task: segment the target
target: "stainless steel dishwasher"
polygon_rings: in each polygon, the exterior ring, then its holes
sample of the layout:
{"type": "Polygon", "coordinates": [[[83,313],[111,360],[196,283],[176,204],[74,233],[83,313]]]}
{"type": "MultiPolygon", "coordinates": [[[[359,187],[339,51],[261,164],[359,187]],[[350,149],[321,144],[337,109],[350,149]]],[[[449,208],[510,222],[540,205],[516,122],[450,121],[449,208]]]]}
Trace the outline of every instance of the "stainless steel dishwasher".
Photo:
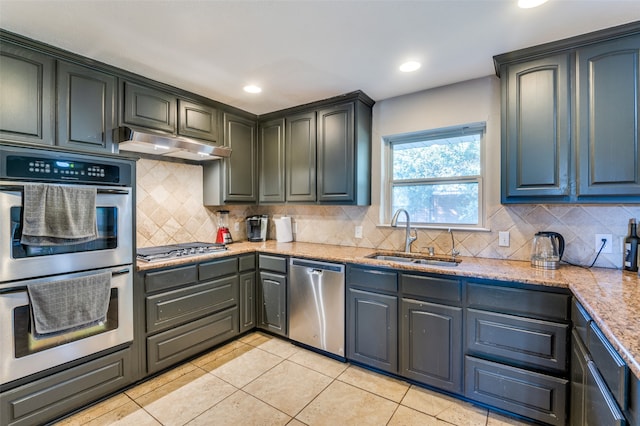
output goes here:
{"type": "Polygon", "coordinates": [[[345,290],[344,265],[294,258],[290,258],[289,291],[289,339],[343,357],[345,356],[345,290]]]}

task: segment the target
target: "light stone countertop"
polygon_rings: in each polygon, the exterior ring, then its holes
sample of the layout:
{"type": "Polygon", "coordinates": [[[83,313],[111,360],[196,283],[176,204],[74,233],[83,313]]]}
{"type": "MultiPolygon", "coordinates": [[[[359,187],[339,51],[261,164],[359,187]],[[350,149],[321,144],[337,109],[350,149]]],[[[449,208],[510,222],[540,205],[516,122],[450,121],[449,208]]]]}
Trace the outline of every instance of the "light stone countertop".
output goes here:
{"type": "Polygon", "coordinates": [[[396,269],[443,274],[503,281],[515,281],[521,283],[565,288],[570,290],[591,316],[599,327],[626,362],[634,375],[640,380],[640,278],[637,274],[620,270],[599,268],[588,269],[564,265],[559,270],[543,270],[532,268],[528,262],[507,260],[466,257],[461,257],[462,262],[456,267],[409,264],[370,259],[365,257],[377,251],[375,249],[296,242],[288,243],[280,243],[271,240],[259,243],[241,242],[230,244],[227,251],[183,259],[150,263],[138,261],[137,268],[140,271],[196,262],[244,253],[261,252],[345,263],[353,263],[389,267],[396,269]]]}

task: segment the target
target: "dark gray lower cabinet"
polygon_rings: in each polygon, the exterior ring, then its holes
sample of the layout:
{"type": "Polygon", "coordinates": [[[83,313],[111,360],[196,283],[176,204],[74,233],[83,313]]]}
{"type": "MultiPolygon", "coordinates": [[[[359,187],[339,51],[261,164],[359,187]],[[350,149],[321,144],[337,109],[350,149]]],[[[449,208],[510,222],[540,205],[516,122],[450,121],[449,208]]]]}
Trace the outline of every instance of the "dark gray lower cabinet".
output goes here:
{"type": "Polygon", "coordinates": [[[144,343],[146,373],[151,374],[166,368],[196,354],[234,337],[239,334],[239,294],[238,257],[227,257],[209,261],[166,269],[154,270],[145,273],[143,278],[145,290],[144,298],[145,314],[144,343]]]}
{"type": "Polygon", "coordinates": [[[239,290],[240,294],[239,298],[240,334],[256,327],[256,274],[255,268],[256,262],[256,258],[255,254],[252,254],[239,257],[239,290]]]}
{"type": "Polygon", "coordinates": [[[151,374],[170,366],[186,358],[233,337],[238,334],[238,311],[235,307],[185,324],[147,338],[147,372],[151,374]]]}
{"type": "Polygon", "coordinates": [[[401,368],[401,375],[451,392],[460,393],[462,389],[462,333],[463,329],[462,308],[407,299],[403,299],[402,303],[401,368]]]}
{"type": "Polygon", "coordinates": [[[571,425],[577,426],[588,425],[592,426],[611,425],[628,425],[637,426],[640,422],[638,415],[640,404],[640,397],[638,393],[639,380],[629,373],[626,363],[614,349],[596,325],[580,305],[574,300],[572,317],[581,319],[575,323],[572,333],[572,353],[571,376],[572,383],[571,406],[571,425]]]}
{"type": "Polygon", "coordinates": [[[347,322],[348,336],[347,359],[357,361],[388,372],[398,373],[398,297],[350,288],[348,292],[348,317],[347,322]]]}
{"type": "Polygon", "coordinates": [[[561,426],[566,424],[566,401],[568,390],[568,380],[474,357],[465,356],[465,397],[484,403],[549,424],[561,426]]]}
{"type": "Polygon", "coordinates": [[[287,293],[286,288],[286,276],[281,274],[270,272],[260,271],[259,294],[259,302],[258,315],[259,327],[279,335],[287,336],[287,314],[286,297],[287,293]]]}
{"type": "Polygon", "coordinates": [[[27,384],[0,394],[0,424],[13,426],[42,424],[92,402],[131,383],[132,379],[132,361],[131,348],[127,348],[27,384]]]}
{"type": "Polygon", "coordinates": [[[259,277],[258,286],[257,315],[258,327],[278,335],[288,336],[287,321],[288,316],[287,301],[287,258],[280,256],[264,254],[258,254],[259,277]]]}

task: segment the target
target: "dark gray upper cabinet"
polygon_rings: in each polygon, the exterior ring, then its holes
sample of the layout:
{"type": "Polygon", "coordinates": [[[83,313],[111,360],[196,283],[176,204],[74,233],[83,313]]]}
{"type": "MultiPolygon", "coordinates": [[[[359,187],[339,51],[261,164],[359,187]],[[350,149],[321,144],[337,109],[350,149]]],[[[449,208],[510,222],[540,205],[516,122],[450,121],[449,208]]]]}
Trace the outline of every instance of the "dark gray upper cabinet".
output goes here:
{"type": "Polygon", "coordinates": [[[286,159],[286,200],[292,202],[316,202],[316,111],[294,115],[286,118],[286,135],[285,139],[286,159]]]}
{"type": "MultiPolygon", "coordinates": [[[[360,91],[269,114],[260,117],[261,123],[273,125],[273,120],[285,118],[285,130],[284,141],[285,150],[284,163],[284,174],[285,184],[284,199],[280,196],[279,187],[264,187],[265,191],[270,188],[269,197],[265,202],[283,202],[316,203],[350,205],[369,205],[371,198],[371,121],[373,101],[360,91]]],[[[273,150],[264,150],[260,154],[269,157],[261,161],[271,173],[267,174],[261,173],[261,180],[267,175],[279,180],[282,169],[275,167],[276,159],[273,150]]]]}
{"type": "Polygon", "coordinates": [[[633,195],[640,195],[640,108],[640,35],[633,36],[581,48],[576,51],[576,58],[578,86],[576,118],[579,180],[578,193],[579,197],[610,195],[618,196],[633,195]]]}
{"type": "Polygon", "coordinates": [[[569,195],[569,169],[570,149],[569,128],[570,106],[570,83],[569,76],[570,58],[568,54],[560,54],[551,57],[524,63],[509,64],[505,66],[505,76],[502,80],[503,102],[503,112],[506,116],[502,123],[503,128],[502,151],[503,172],[502,176],[503,196],[509,199],[513,197],[565,197],[569,195]]]}
{"type": "Polygon", "coordinates": [[[216,108],[198,103],[187,101],[188,100],[178,99],[178,134],[189,137],[201,139],[206,141],[215,142],[219,141],[219,118],[220,114],[216,108]]]}
{"type": "Polygon", "coordinates": [[[258,156],[260,165],[259,180],[260,184],[259,195],[259,203],[281,202],[285,202],[285,128],[284,119],[274,119],[260,124],[260,135],[258,143],[258,156]]]}
{"type": "Polygon", "coordinates": [[[354,105],[351,103],[320,110],[317,115],[317,163],[318,167],[317,178],[318,200],[322,202],[353,202],[355,194],[355,182],[354,175],[355,171],[354,160],[355,151],[354,132],[354,105]]]}
{"type": "Polygon", "coordinates": [[[137,125],[174,134],[176,133],[176,121],[177,99],[175,95],[130,82],[124,82],[123,95],[123,124],[137,125]]]}
{"type": "Polygon", "coordinates": [[[107,152],[113,152],[113,130],[116,125],[117,78],[112,75],[58,60],[57,76],[58,145],[66,147],[107,152]]]}
{"type": "Polygon", "coordinates": [[[255,203],[258,196],[256,175],[257,171],[257,151],[256,124],[253,120],[233,114],[224,113],[224,144],[232,149],[231,157],[224,159],[225,163],[224,190],[224,202],[232,202],[255,203]]]}
{"type": "Polygon", "coordinates": [[[12,44],[3,40],[0,44],[0,139],[21,142],[54,145],[55,141],[54,130],[55,126],[54,117],[55,113],[54,98],[55,60],[49,56],[24,48],[12,44]]]}
{"type": "Polygon", "coordinates": [[[494,57],[497,73],[501,77],[502,129],[502,174],[501,199],[503,203],[583,203],[640,202],[640,126],[640,111],[637,107],[640,102],[640,24],[634,23],[501,55],[494,57]]]}

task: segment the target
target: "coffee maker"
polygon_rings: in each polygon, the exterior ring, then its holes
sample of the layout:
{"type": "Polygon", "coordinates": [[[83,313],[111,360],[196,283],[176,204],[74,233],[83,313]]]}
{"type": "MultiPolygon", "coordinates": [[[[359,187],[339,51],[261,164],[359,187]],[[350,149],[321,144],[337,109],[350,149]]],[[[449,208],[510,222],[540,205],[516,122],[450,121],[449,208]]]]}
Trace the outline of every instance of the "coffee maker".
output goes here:
{"type": "Polygon", "coordinates": [[[266,237],[268,224],[268,215],[254,215],[246,218],[247,234],[247,240],[253,242],[257,242],[266,241],[266,237]]]}

